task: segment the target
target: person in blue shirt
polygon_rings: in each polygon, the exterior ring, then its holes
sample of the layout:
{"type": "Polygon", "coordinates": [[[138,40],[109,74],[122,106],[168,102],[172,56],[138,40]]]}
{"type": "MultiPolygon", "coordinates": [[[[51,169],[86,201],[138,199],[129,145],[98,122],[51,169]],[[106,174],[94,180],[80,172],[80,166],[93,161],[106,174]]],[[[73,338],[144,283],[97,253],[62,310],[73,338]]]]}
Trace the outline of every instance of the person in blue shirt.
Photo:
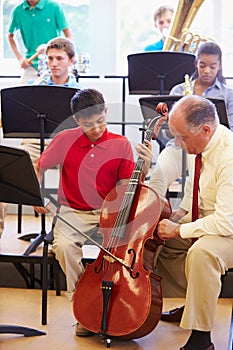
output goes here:
{"type": "Polygon", "coordinates": [[[163,48],[167,33],[171,23],[174,11],[173,7],[167,6],[162,6],[156,10],[154,14],[154,25],[160,32],[162,37],[159,41],[148,45],[143,50],[147,52],[152,51],[161,51],[163,48]]]}
{"type": "MultiPolygon", "coordinates": [[[[71,71],[75,61],[75,47],[72,41],[67,38],[63,37],[56,37],[48,42],[46,49],[46,52],[49,70],[37,79],[34,81],[29,81],[27,85],[39,85],[58,86],[72,88],[82,89],[82,86],[76,81],[76,77],[73,75],[71,71]]],[[[36,165],[40,155],[40,139],[23,139],[22,144],[23,148],[29,152],[32,162],[34,166],[36,165]]],[[[50,140],[45,140],[45,149],[47,146],[50,140]]]]}

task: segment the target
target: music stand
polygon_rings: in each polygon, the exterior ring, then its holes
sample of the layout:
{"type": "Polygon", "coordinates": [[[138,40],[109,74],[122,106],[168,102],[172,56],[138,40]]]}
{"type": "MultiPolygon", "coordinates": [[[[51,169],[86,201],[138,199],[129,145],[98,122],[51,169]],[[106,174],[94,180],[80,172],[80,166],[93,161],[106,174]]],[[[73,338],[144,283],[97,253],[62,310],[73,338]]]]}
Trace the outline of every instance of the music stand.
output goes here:
{"type": "MultiPolygon", "coordinates": [[[[70,100],[79,89],[66,87],[40,85],[36,86],[31,85],[25,86],[1,89],[1,104],[2,118],[3,134],[5,138],[40,138],[40,151],[43,152],[44,148],[44,142],[45,138],[49,138],[52,134],[68,128],[72,128],[77,126],[73,120],[70,105],[70,100]]],[[[41,232],[45,234],[45,215],[41,214],[41,232]]],[[[27,240],[37,235],[33,233],[21,237],[19,238],[27,240]]]]}
{"type": "Polygon", "coordinates": [[[185,74],[191,75],[195,69],[195,55],[193,54],[178,52],[169,52],[165,51],[163,52],[146,52],[128,55],[127,57],[128,61],[128,75],[129,93],[131,94],[152,95],[161,94],[159,95],[168,94],[173,86],[183,82],[185,74]]]}
{"type": "Polygon", "coordinates": [[[70,106],[70,100],[79,89],[66,87],[42,85],[35,86],[31,85],[25,86],[1,89],[1,106],[3,133],[5,138],[42,138],[49,138],[54,133],[66,128],[69,128],[77,126],[73,120],[73,118],[69,118],[72,114],[70,106]]]}
{"type": "MultiPolygon", "coordinates": [[[[156,95],[158,96],[142,97],[139,100],[143,118],[145,122],[153,118],[158,114],[155,110],[155,109],[159,102],[165,102],[167,105],[169,110],[170,110],[173,104],[181,98],[184,96],[182,95],[176,95],[178,96],[170,95],[156,95]]],[[[225,101],[222,99],[207,97],[205,97],[209,100],[215,105],[220,121],[220,123],[230,129],[229,122],[227,116],[225,101]]]]}
{"type": "MultiPolygon", "coordinates": [[[[4,146],[0,146],[0,201],[10,203],[45,206],[44,205],[41,197],[39,184],[28,152],[23,150],[4,146]]],[[[34,336],[45,335],[46,333],[35,329],[13,325],[0,325],[0,333],[7,333],[22,334],[25,336],[34,336]]],[[[44,265],[43,267],[43,271],[47,279],[47,273],[44,265]]]]}

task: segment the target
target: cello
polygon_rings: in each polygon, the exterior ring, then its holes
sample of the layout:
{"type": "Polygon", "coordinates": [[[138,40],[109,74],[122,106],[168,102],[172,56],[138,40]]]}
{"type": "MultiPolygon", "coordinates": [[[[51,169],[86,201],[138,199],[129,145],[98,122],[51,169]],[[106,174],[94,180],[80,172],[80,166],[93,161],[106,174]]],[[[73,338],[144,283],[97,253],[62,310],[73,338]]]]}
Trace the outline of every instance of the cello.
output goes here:
{"type": "MultiPolygon", "coordinates": [[[[119,185],[110,192],[105,199],[101,208],[99,233],[103,235],[102,249],[95,261],[87,266],[85,271],[77,283],[73,299],[73,312],[75,317],[82,326],[94,333],[99,333],[107,338],[107,344],[109,345],[112,337],[119,337],[125,339],[131,339],[143,337],[152,331],[160,320],[162,309],[161,277],[153,272],[154,262],[158,248],[164,243],[156,234],[156,227],[159,220],[170,217],[171,211],[169,203],[163,199],[150,187],[140,181],[144,160],[139,156],[128,185],[119,185]]],[[[168,116],[168,109],[166,104],[160,103],[155,110],[163,115],[156,117],[150,122],[145,133],[145,139],[150,141],[154,133],[154,128],[158,123],[162,116],[168,116]]]]}

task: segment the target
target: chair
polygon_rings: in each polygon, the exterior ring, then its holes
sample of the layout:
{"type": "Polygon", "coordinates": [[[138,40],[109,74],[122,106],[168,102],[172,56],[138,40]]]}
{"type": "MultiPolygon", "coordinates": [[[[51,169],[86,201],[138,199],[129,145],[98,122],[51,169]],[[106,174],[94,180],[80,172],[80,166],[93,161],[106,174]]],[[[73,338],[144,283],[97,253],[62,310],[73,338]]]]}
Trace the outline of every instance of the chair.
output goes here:
{"type": "MultiPolygon", "coordinates": [[[[1,176],[0,189],[0,201],[10,203],[31,205],[32,206],[45,206],[44,202],[41,197],[40,188],[31,160],[28,152],[20,149],[4,146],[0,146],[0,172],[1,176]],[[17,176],[21,173],[24,176],[17,176]]],[[[20,262],[28,262],[31,266],[37,262],[41,263],[42,271],[41,283],[42,285],[42,324],[47,324],[47,313],[48,265],[49,260],[48,247],[53,238],[52,231],[49,234],[43,233],[35,240],[37,244],[40,238],[40,243],[44,242],[42,255],[35,257],[29,256],[29,253],[33,251],[33,243],[30,251],[27,249],[24,253],[18,254],[15,256],[11,254],[1,254],[1,261],[5,261],[10,258],[14,262],[20,271],[24,271],[21,267],[20,262]]],[[[15,330],[15,326],[10,326],[9,330],[15,330]]],[[[59,283],[57,286],[57,292],[59,295],[59,283]]],[[[31,269],[31,274],[33,274],[33,269],[31,269]]]]}
{"type": "Polygon", "coordinates": [[[14,243],[12,237],[5,237],[5,239],[3,235],[0,254],[0,262],[12,263],[16,269],[22,277],[25,283],[27,288],[35,289],[37,283],[42,290],[42,318],[41,322],[43,325],[47,324],[47,291],[49,288],[56,289],[56,295],[59,296],[60,294],[60,279],[59,277],[60,267],[58,262],[55,258],[54,254],[48,251],[48,247],[50,243],[49,239],[44,240],[42,248],[41,245],[35,252],[31,254],[27,254],[28,244],[27,242],[16,239],[14,243]],[[35,270],[36,265],[40,265],[39,276],[36,275],[35,270]]]}
{"type": "Polygon", "coordinates": [[[222,288],[220,296],[222,298],[233,298],[233,268],[232,268],[228,270],[225,275],[222,275],[222,288]]]}

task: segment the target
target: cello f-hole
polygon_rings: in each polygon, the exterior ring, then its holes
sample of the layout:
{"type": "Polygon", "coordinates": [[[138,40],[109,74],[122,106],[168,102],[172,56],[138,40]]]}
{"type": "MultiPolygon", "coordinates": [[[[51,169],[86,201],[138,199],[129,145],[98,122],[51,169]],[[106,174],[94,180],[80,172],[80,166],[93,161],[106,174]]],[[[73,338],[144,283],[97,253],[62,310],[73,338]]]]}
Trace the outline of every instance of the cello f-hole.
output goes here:
{"type": "Polygon", "coordinates": [[[100,273],[103,268],[104,259],[102,256],[100,267],[99,265],[99,268],[96,266],[95,265],[94,272],[98,274],[99,273],[100,273]]]}
{"type": "Polygon", "coordinates": [[[130,248],[128,251],[128,255],[129,254],[133,253],[133,257],[131,266],[130,267],[130,276],[134,279],[138,278],[139,276],[139,272],[136,272],[133,276],[133,270],[135,263],[136,257],[136,253],[134,249],[130,248]]]}

